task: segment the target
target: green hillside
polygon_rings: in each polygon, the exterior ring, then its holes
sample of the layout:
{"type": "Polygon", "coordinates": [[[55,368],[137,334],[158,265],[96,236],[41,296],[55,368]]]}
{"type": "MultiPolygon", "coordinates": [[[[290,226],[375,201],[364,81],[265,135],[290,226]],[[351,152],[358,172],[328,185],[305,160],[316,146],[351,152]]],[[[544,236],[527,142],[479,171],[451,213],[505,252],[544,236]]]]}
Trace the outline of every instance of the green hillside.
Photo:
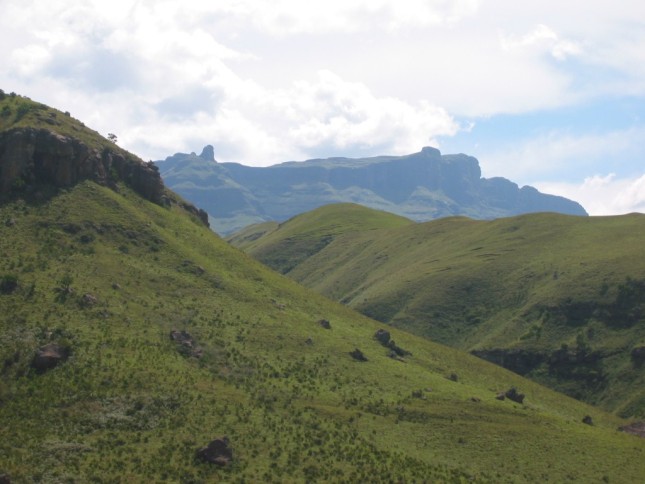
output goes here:
{"type": "MultiPolygon", "coordinates": [[[[0,477],[11,482],[539,482],[637,482],[645,473],[645,440],[616,430],[629,422],[550,390],[475,357],[393,328],[390,334],[396,342],[384,346],[374,335],[383,325],[323,297],[270,270],[221,240],[202,223],[192,208],[168,191],[164,203],[152,203],[121,180],[111,187],[83,179],[71,187],[53,189],[45,199],[23,186],[0,205],[0,477]],[[216,463],[203,462],[199,450],[219,438],[216,463]],[[522,402],[495,397],[513,387],[526,396],[522,402]]],[[[0,149],[0,164],[8,160],[0,149]]]]}
{"type": "Polygon", "coordinates": [[[252,225],[236,233],[226,240],[242,250],[248,251],[268,265],[285,274],[308,258],[321,250],[337,236],[349,233],[360,232],[414,225],[411,220],[391,213],[369,209],[356,204],[345,203],[325,206],[301,216],[297,216],[281,224],[270,222],[252,225]],[[342,212],[342,217],[337,216],[342,212]]]}
{"type": "Polygon", "coordinates": [[[19,96],[14,93],[8,94],[0,89],[0,133],[12,129],[28,128],[33,129],[46,129],[61,136],[68,136],[83,142],[91,150],[100,150],[107,148],[124,153],[128,153],[113,142],[108,140],[86,126],[80,121],[71,116],[70,112],[62,112],[23,96],[19,96]]]}
{"type": "MultiPolygon", "coordinates": [[[[576,217],[552,214],[533,214],[491,221],[476,221],[465,218],[453,218],[374,231],[350,231],[336,235],[332,241],[285,273],[303,284],[379,320],[429,338],[477,354],[551,387],[623,415],[645,415],[645,373],[643,366],[645,339],[645,216],[640,214],[612,217],[576,217]]],[[[284,268],[273,261],[289,257],[289,240],[297,236],[287,222],[279,229],[257,240],[245,249],[258,259],[280,269],[284,268]]],[[[317,210],[296,218],[299,226],[318,219],[317,210]]],[[[343,207],[329,208],[328,221],[334,219],[329,210],[335,210],[336,221],[345,219],[343,207]]],[[[310,246],[321,247],[322,236],[310,246]]],[[[322,224],[318,233],[326,233],[322,224]]]]}

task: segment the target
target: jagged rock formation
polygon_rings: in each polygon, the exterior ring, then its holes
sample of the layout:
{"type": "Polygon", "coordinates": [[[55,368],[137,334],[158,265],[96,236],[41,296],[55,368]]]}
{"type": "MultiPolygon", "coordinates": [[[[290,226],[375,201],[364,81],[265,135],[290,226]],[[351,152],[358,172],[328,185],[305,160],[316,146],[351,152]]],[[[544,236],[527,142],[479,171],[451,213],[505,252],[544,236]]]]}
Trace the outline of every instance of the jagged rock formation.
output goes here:
{"type": "Polygon", "coordinates": [[[274,220],[281,222],[293,216],[330,203],[351,202],[405,216],[416,221],[425,221],[446,216],[463,215],[473,218],[488,219],[532,212],[555,212],[577,215],[586,215],[585,211],[578,203],[556,196],[543,194],[529,186],[521,187],[504,178],[482,178],[478,160],[465,154],[443,155],[435,148],[425,147],[420,152],[405,156],[384,156],[360,159],[339,158],[319,159],[302,162],[290,162],[263,168],[250,167],[234,163],[219,163],[215,161],[213,146],[206,146],[200,155],[179,153],[158,162],[165,182],[170,188],[206,210],[216,232],[227,234],[250,224],[274,220]]]}
{"type": "Polygon", "coordinates": [[[61,135],[46,129],[16,128],[0,133],[0,196],[8,196],[17,191],[40,184],[52,185],[59,188],[70,187],[82,180],[91,180],[103,185],[114,186],[119,180],[124,182],[148,200],[158,203],[162,202],[164,186],[156,166],[151,163],[146,163],[131,155],[105,148],[101,151],[89,148],[85,143],[77,139],[61,135]]]}

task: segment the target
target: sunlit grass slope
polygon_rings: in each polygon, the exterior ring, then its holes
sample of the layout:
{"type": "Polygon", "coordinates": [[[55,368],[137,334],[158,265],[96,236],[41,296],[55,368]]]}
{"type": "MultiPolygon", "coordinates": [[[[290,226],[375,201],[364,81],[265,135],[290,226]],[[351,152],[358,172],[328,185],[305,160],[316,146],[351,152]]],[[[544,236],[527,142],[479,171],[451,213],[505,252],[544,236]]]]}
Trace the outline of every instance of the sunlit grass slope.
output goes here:
{"type": "MultiPolygon", "coordinates": [[[[576,217],[553,214],[534,214],[491,221],[476,221],[465,218],[450,218],[424,223],[371,231],[349,229],[329,236],[325,227],[342,224],[346,217],[343,206],[328,206],[325,222],[318,225],[318,237],[310,241],[311,255],[290,268],[274,262],[289,259],[291,241],[300,235],[287,223],[243,248],[255,257],[313,289],[377,319],[464,350],[470,350],[550,386],[623,415],[645,415],[645,368],[634,356],[645,343],[645,216],[640,214],[611,217],[576,217]]],[[[293,218],[302,226],[319,221],[319,214],[315,211],[293,218]]],[[[377,213],[362,207],[365,216],[375,217],[377,213]]]]}
{"type": "Polygon", "coordinates": [[[105,148],[115,152],[128,153],[113,142],[103,137],[67,112],[63,112],[23,96],[12,93],[0,93],[0,132],[11,129],[26,128],[46,129],[57,134],[79,140],[86,144],[90,150],[95,149],[100,151],[105,148]]]}
{"type": "Polygon", "coordinates": [[[0,296],[0,346],[3,365],[0,395],[0,470],[17,482],[225,481],[463,481],[469,478],[494,481],[578,480],[582,482],[636,482],[645,472],[645,441],[615,430],[623,421],[542,387],[481,360],[393,329],[395,343],[413,354],[396,361],[373,337],[379,324],[306,289],[251,260],[174,206],[170,209],[151,204],[124,187],[118,193],[87,181],[38,206],[16,201],[0,206],[0,274],[17,278],[17,288],[0,296]],[[220,436],[228,436],[235,454],[232,466],[222,469],[195,460],[195,451],[220,436]],[[29,367],[37,347],[53,341],[71,348],[71,358],[41,375],[29,367]],[[188,331],[203,350],[202,358],[191,357],[168,337],[172,329],[188,331]],[[527,395],[523,405],[494,399],[496,394],[513,386],[527,395]],[[348,353],[358,347],[369,361],[354,361],[348,353]],[[586,414],[593,416],[593,427],[580,422],[586,414]],[[331,329],[324,329],[317,321],[330,320],[331,329]]]}
{"type": "Polygon", "coordinates": [[[415,224],[411,220],[391,213],[366,208],[358,204],[343,203],[324,206],[304,215],[297,216],[281,224],[270,222],[252,225],[236,233],[228,239],[231,244],[251,253],[257,258],[278,271],[285,273],[325,247],[337,236],[349,233],[368,231],[379,229],[401,227],[415,224]]]}

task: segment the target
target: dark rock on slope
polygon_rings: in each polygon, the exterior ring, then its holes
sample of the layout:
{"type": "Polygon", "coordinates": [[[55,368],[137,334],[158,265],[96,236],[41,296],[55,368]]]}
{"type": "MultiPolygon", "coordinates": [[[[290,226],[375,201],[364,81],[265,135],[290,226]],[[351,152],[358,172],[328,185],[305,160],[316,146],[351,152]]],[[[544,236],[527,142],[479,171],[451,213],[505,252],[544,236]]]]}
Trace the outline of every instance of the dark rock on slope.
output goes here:
{"type": "Polygon", "coordinates": [[[163,194],[164,186],[157,168],[151,163],[146,163],[134,157],[107,148],[102,150],[91,149],[82,141],[64,136],[45,129],[18,128],[0,133],[0,193],[4,196],[28,187],[45,184],[60,188],[70,187],[82,180],[91,180],[103,185],[112,186],[118,181],[123,181],[145,198],[156,203],[161,203],[163,194]]]}
{"type": "Polygon", "coordinates": [[[221,467],[225,467],[231,464],[233,457],[232,450],[229,445],[230,443],[227,437],[215,439],[206,446],[197,451],[197,458],[201,460],[221,467]]]}
{"type": "Polygon", "coordinates": [[[359,159],[340,158],[318,159],[301,162],[289,162],[263,168],[251,167],[233,163],[219,163],[215,161],[213,146],[206,146],[200,155],[178,153],[158,163],[165,182],[170,188],[204,209],[209,213],[214,230],[225,235],[250,224],[273,220],[283,221],[295,215],[330,203],[351,202],[398,214],[417,221],[425,221],[446,216],[463,215],[480,219],[488,219],[525,213],[546,211],[577,215],[586,215],[585,210],[577,203],[561,197],[543,194],[529,186],[520,187],[505,178],[482,178],[478,160],[465,154],[443,155],[436,149],[427,147],[420,152],[405,156],[383,156],[359,159]]]}
{"type": "Polygon", "coordinates": [[[69,347],[55,343],[50,343],[38,349],[30,365],[39,373],[41,373],[54,368],[69,358],[70,352],[69,347]]]}

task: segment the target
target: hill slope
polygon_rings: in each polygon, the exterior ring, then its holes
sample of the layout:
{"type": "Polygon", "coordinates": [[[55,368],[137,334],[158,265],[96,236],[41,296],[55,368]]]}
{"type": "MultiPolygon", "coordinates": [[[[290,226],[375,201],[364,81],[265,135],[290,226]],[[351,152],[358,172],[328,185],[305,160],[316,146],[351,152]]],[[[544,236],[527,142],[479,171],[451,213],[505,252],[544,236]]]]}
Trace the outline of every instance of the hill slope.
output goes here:
{"type": "MultiPolygon", "coordinates": [[[[310,247],[320,249],[290,268],[275,262],[289,258],[291,240],[299,236],[297,228],[320,219],[318,210],[296,217],[268,235],[258,238],[244,250],[303,284],[379,320],[481,356],[573,396],[628,416],[645,414],[645,373],[643,366],[645,339],[645,260],[642,242],[645,238],[645,216],[638,214],[615,217],[574,217],[552,214],[533,214],[491,221],[451,218],[381,230],[335,232],[332,241],[324,224],[317,226],[318,240],[310,239],[310,247]]],[[[343,206],[325,207],[328,225],[346,218],[343,206]]],[[[365,216],[373,213],[364,207],[365,216]]]]}
{"type": "Polygon", "coordinates": [[[453,215],[464,215],[481,220],[530,212],[548,211],[582,215],[587,215],[580,205],[565,198],[542,194],[530,186],[521,187],[503,178],[482,178],[478,160],[466,155],[442,155],[438,150],[426,147],[420,152],[405,156],[384,156],[360,159],[338,158],[310,160],[303,162],[290,162],[263,168],[250,167],[234,163],[219,163],[215,161],[213,147],[207,146],[200,155],[178,153],[157,163],[166,184],[185,198],[205,209],[209,214],[214,230],[221,234],[228,234],[251,224],[269,221],[281,222],[300,213],[331,203],[355,203],[398,214],[416,221],[423,221],[453,215]]]}
{"type": "Polygon", "coordinates": [[[435,482],[573,480],[584,482],[637,481],[645,472],[645,440],[615,430],[627,422],[549,390],[484,361],[395,329],[390,333],[397,343],[386,348],[373,336],[380,324],[310,291],[259,264],[222,241],[201,222],[192,208],[167,191],[171,203],[149,201],[116,175],[111,187],[87,178],[65,188],[51,187],[44,199],[24,185],[0,204],[0,303],[0,472],[16,482],[180,482],[431,481],[435,482]],[[494,396],[513,386],[526,395],[523,404],[494,396]],[[394,348],[411,352],[390,356],[394,348]],[[213,440],[210,451],[197,452],[213,440]],[[594,425],[580,422],[588,414],[594,425]]]}

